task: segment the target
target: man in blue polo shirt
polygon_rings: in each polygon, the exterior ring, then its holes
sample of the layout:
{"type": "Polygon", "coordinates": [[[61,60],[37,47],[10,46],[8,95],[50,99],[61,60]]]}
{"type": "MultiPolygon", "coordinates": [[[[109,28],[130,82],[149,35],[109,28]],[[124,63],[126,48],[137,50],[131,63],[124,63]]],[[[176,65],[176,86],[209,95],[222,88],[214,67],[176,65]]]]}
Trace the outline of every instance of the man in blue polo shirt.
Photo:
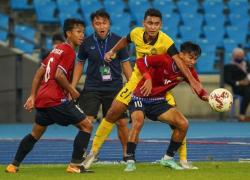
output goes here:
{"type": "MultiPolygon", "coordinates": [[[[102,106],[102,111],[104,118],[114,98],[119,91],[123,87],[122,72],[123,72],[127,80],[130,78],[132,71],[131,65],[129,59],[129,55],[127,49],[124,49],[119,52],[113,61],[109,62],[104,61],[104,54],[110,50],[121,38],[121,37],[111,32],[110,31],[110,17],[108,13],[103,10],[98,10],[92,13],[90,17],[91,17],[92,26],[95,32],[91,35],[85,39],[81,46],[79,47],[78,58],[79,59],[75,68],[72,83],[73,86],[76,86],[82,74],[82,70],[87,59],[88,61],[88,66],[87,66],[85,83],[79,99],[79,104],[85,113],[92,122],[97,116],[101,104],[102,106]]],[[[126,154],[126,146],[128,134],[127,120],[125,119],[126,115],[125,113],[117,123],[118,129],[118,135],[120,140],[123,147],[123,158],[126,154]]]]}

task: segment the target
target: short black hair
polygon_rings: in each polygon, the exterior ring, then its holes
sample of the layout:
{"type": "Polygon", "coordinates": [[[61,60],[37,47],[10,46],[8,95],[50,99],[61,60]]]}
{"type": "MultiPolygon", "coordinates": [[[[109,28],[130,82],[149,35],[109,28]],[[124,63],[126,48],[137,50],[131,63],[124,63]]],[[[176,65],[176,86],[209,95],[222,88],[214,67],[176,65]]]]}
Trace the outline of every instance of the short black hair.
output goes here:
{"type": "Polygon", "coordinates": [[[148,8],[150,9],[147,9],[144,15],[144,20],[149,16],[159,17],[162,21],[162,16],[161,12],[157,9],[153,8],[148,8]]]}
{"type": "Polygon", "coordinates": [[[69,31],[70,31],[77,25],[83,25],[81,26],[85,27],[85,25],[83,21],[79,19],[75,18],[69,18],[64,20],[63,31],[65,38],[67,38],[66,32],[69,31]]]}
{"type": "Polygon", "coordinates": [[[91,12],[90,18],[92,23],[94,19],[96,17],[100,17],[108,19],[110,22],[110,16],[108,12],[106,12],[103,8],[101,9],[100,9],[92,13],[91,12]]]}
{"type": "Polygon", "coordinates": [[[202,51],[201,50],[200,46],[199,45],[194,43],[190,41],[185,41],[187,42],[182,43],[180,47],[181,52],[185,53],[189,53],[193,54],[198,57],[200,56],[202,51]]]}
{"type": "Polygon", "coordinates": [[[52,37],[52,42],[59,41],[64,42],[64,38],[63,38],[62,34],[54,34],[52,37]]]}

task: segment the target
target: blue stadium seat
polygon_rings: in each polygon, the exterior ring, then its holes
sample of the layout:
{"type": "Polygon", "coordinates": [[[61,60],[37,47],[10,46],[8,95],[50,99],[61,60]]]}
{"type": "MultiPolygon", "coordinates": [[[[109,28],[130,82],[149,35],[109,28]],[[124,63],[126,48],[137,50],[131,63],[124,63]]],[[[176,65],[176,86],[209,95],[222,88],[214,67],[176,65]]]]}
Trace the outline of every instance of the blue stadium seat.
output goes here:
{"type": "Polygon", "coordinates": [[[162,19],[163,23],[163,30],[168,30],[172,32],[173,28],[175,30],[177,30],[178,25],[180,21],[180,15],[173,13],[171,14],[163,14],[163,21],[162,19]]]}
{"type": "Polygon", "coordinates": [[[4,30],[8,30],[8,28],[9,16],[8,16],[4,14],[0,13],[0,29],[4,30]]]}
{"type": "Polygon", "coordinates": [[[207,39],[209,43],[214,43],[216,45],[219,43],[221,43],[224,37],[224,33],[225,33],[223,26],[222,25],[219,29],[219,27],[211,26],[205,26],[204,29],[205,36],[207,39]]]}
{"type": "Polygon", "coordinates": [[[183,41],[193,41],[199,38],[200,33],[200,29],[198,28],[194,28],[190,26],[184,25],[186,26],[180,26],[180,31],[181,37],[183,41]]]}
{"type": "Polygon", "coordinates": [[[223,9],[224,5],[222,0],[215,0],[211,1],[212,0],[208,1],[205,1],[203,4],[205,10],[205,14],[215,14],[219,16],[220,18],[223,14],[223,9]]]}
{"type": "Polygon", "coordinates": [[[223,44],[222,44],[225,50],[225,63],[227,63],[231,61],[231,56],[233,49],[237,47],[238,45],[238,44],[234,39],[230,39],[228,38],[223,40],[223,44]]]}
{"type": "Polygon", "coordinates": [[[249,4],[247,0],[232,0],[228,2],[228,6],[230,11],[230,14],[239,14],[243,16],[243,17],[247,17],[248,16],[248,12],[249,4]]]}
{"type": "Polygon", "coordinates": [[[128,25],[127,24],[127,23],[122,24],[124,25],[119,24],[121,25],[112,25],[111,28],[111,32],[113,32],[118,35],[121,36],[126,36],[130,31],[130,29],[128,25]]]}
{"type": "Polygon", "coordinates": [[[203,17],[200,15],[194,12],[193,14],[186,14],[182,15],[182,20],[183,18],[184,24],[185,26],[189,26],[193,28],[198,28],[200,30],[201,25],[202,23],[203,17]]]}
{"type": "Polygon", "coordinates": [[[92,26],[86,26],[85,31],[85,35],[86,37],[90,35],[94,32],[92,26]]]}
{"type": "Polygon", "coordinates": [[[54,1],[50,0],[36,0],[35,2],[34,0],[34,5],[36,13],[37,21],[39,23],[59,23],[59,20],[56,16],[55,18],[56,4],[54,1]]]}
{"type": "Polygon", "coordinates": [[[237,26],[230,26],[226,28],[226,30],[228,34],[229,37],[227,38],[233,39],[235,42],[240,43],[245,43],[246,39],[247,32],[247,28],[241,28],[237,26]]]}
{"type": "Polygon", "coordinates": [[[198,8],[198,4],[196,0],[190,0],[186,1],[179,1],[177,2],[177,6],[179,10],[182,15],[188,14],[192,14],[196,13],[198,8]]]}
{"type": "Polygon", "coordinates": [[[128,6],[129,4],[130,11],[131,13],[135,18],[137,22],[137,24],[141,24],[141,22],[142,22],[144,18],[144,14],[147,9],[151,7],[151,6],[147,0],[132,0],[134,1],[129,1],[128,6]]]}
{"type": "Polygon", "coordinates": [[[90,14],[95,11],[99,9],[104,8],[100,3],[100,1],[98,0],[80,0],[80,6],[84,14],[85,20],[87,25],[91,25],[90,14]]]}
{"type": "Polygon", "coordinates": [[[210,14],[205,14],[204,19],[205,17],[206,25],[209,26],[217,27],[221,27],[223,26],[225,21],[224,16],[225,15],[210,14]]]}
{"type": "Polygon", "coordinates": [[[25,10],[23,11],[28,10],[33,10],[34,8],[32,3],[28,3],[30,2],[27,0],[11,0],[10,2],[10,6],[12,10],[25,10]]]}
{"type": "Polygon", "coordinates": [[[214,67],[215,54],[211,54],[206,52],[203,52],[201,55],[201,56],[197,62],[196,68],[197,68],[198,73],[218,73],[218,69],[217,71],[214,67]]]}
{"type": "Polygon", "coordinates": [[[1,30],[0,28],[0,41],[6,41],[8,39],[8,35],[7,31],[1,30]]]}
{"type": "Polygon", "coordinates": [[[14,42],[14,46],[19,49],[20,49],[26,53],[32,54],[34,49],[34,44],[28,42],[23,39],[19,38],[15,38],[14,42]]]}
{"type": "Polygon", "coordinates": [[[128,26],[130,25],[131,19],[130,15],[126,13],[118,13],[111,16],[111,21],[112,25],[119,25],[126,24],[128,26]]]}
{"type": "Polygon", "coordinates": [[[34,43],[34,39],[36,31],[35,30],[35,29],[29,26],[16,24],[14,28],[14,32],[18,37],[23,39],[32,43],[34,43]]]}
{"type": "Polygon", "coordinates": [[[172,1],[173,0],[154,0],[152,6],[153,4],[153,7],[160,10],[162,14],[167,14],[165,13],[169,14],[172,14],[173,12],[174,5],[172,1]]]}
{"type": "Polygon", "coordinates": [[[250,23],[249,18],[245,18],[249,16],[244,15],[246,16],[241,15],[243,14],[238,14],[230,13],[229,15],[229,19],[231,23],[232,26],[236,26],[242,29],[246,29],[248,25],[249,21],[250,23]]]}
{"type": "Polygon", "coordinates": [[[105,1],[104,2],[104,6],[105,10],[109,13],[111,17],[116,14],[121,13],[123,13],[125,8],[125,6],[124,1],[120,0],[107,0],[105,1]]]}

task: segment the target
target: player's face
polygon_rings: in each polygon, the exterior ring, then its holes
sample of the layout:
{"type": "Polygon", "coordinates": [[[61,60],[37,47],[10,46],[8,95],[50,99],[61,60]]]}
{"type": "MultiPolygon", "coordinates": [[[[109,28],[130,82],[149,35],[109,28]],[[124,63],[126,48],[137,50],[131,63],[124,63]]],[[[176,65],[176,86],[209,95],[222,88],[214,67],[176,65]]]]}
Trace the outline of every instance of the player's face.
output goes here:
{"type": "Polygon", "coordinates": [[[145,31],[148,35],[152,37],[156,37],[162,26],[162,22],[160,18],[159,17],[151,16],[147,16],[145,20],[143,21],[143,25],[145,29],[145,31]]]}
{"type": "Polygon", "coordinates": [[[191,53],[185,53],[181,52],[180,55],[181,58],[183,59],[184,63],[185,64],[189,67],[193,67],[195,64],[197,60],[197,56],[195,54],[191,53]]]}
{"type": "Polygon", "coordinates": [[[92,23],[92,25],[95,31],[100,38],[105,39],[109,31],[110,27],[110,23],[109,19],[101,17],[95,17],[92,23]]]}
{"type": "Polygon", "coordinates": [[[76,47],[79,46],[82,42],[84,38],[84,28],[83,26],[79,24],[80,25],[75,25],[73,29],[72,30],[67,32],[67,37],[68,41],[70,41],[72,45],[72,46],[76,47]]]}

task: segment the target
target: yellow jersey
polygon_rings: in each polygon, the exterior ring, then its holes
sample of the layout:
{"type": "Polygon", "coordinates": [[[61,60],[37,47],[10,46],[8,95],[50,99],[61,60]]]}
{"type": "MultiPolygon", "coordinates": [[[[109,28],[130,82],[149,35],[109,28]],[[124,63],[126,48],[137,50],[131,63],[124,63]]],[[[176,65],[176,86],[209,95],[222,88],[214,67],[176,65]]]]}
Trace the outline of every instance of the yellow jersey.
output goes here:
{"type": "MultiPolygon", "coordinates": [[[[129,35],[131,42],[133,42],[135,46],[136,54],[136,58],[140,58],[146,56],[146,55],[165,54],[169,48],[171,46],[175,43],[174,42],[168,35],[161,31],[159,31],[158,37],[154,43],[145,43],[143,38],[145,31],[146,30],[142,27],[136,27],[131,31],[129,35]]],[[[135,64],[131,77],[127,83],[125,85],[120,91],[116,97],[116,101],[117,100],[127,105],[128,105],[131,99],[132,93],[136,87],[138,83],[142,78],[142,76],[139,70],[135,64]]],[[[167,93],[166,98],[171,105],[175,105],[174,99],[171,93],[167,93]]]]}

